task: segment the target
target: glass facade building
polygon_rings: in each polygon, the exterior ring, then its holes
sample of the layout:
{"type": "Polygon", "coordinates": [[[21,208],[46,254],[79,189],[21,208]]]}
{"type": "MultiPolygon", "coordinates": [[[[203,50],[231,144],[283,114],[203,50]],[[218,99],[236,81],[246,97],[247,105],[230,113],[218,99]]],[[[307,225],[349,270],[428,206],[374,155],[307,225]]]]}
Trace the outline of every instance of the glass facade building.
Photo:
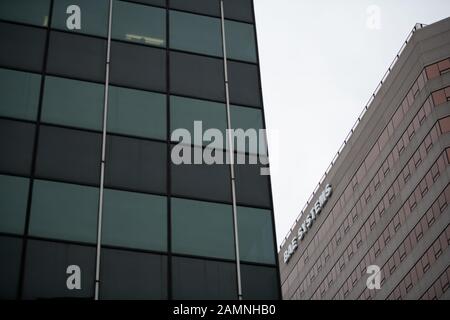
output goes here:
{"type": "Polygon", "coordinates": [[[428,26],[416,26],[353,129],[349,138],[345,142],[309,202],[281,246],[279,255],[283,299],[303,299],[450,299],[449,281],[450,271],[450,132],[450,17],[428,26]],[[329,183],[332,187],[332,192],[324,205],[319,193],[329,183]],[[379,287],[375,287],[374,273],[369,266],[378,266],[379,287]]]}
{"type": "MultiPolygon", "coordinates": [[[[63,298],[98,299],[238,299],[240,286],[243,299],[279,299],[281,295],[276,246],[270,176],[260,174],[261,164],[236,164],[233,180],[228,164],[175,165],[171,160],[171,151],[178,141],[171,139],[172,131],[183,127],[194,134],[193,121],[202,121],[204,128],[227,129],[227,106],[233,129],[265,128],[253,4],[252,0],[142,0],[130,1],[108,0],[0,0],[0,193],[0,299],[46,299],[63,298]],[[68,284],[74,266],[80,270],[80,288],[71,288],[68,284]],[[80,28],[67,28],[72,23],[76,24],[77,7],[80,11],[80,28]],[[232,180],[235,181],[235,198],[232,190],[232,180]]],[[[246,148],[236,148],[235,155],[267,157],[265,149],[254,155],[246,148]]],[[[194,141],[189,147],[192,151],[209,147],[194,141]]]]}

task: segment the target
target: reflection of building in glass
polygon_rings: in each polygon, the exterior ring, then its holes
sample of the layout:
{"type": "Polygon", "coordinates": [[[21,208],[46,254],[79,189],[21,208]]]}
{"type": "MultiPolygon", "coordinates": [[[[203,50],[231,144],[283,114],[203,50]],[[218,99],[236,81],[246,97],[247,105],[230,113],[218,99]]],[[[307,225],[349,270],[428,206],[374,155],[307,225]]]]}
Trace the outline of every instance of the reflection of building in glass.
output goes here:
{"type": "MultiPolygon", "coordinates": [[[[170,141],[170,133],[177,128],[192,129],[194,120],[201,120],[204,128],[227,129],[227,101],[225,91],[225,62],[222,45],[222,17],[226,36],[231,125],[236,128],[264,129],[264,121],[252,0],[223,0],[224,16],[219,0],[201,1],[171,0],[168,9],[165,0],[136,0],[131,2],[114,0],[9,0],[0,2],[0,155],[0,298],[94,298],[97,291],[99,299],[238,299],[239,273],[243,299],[276,299],[280,297],[272,203],[269,177],[260,175],[260,165],[235,165],[236,193],[232,197],[230,165],[172,165],[169,152],[176,141],[170,141]],[[66,7],[77,4],[81,10],[81,30],[68,30],[66,7]]],[[[206,147],[192,144],[191,149],[206,147]]]]}
{"type": "Polygon", "coordinates": [[[450,200],[450,104],[450,18],[428,26],[417,25],[398,58],[370,101],[369,106],[324,177],[281,247],[279,254],[283,299],[449,299],[450,259],[450,217],[448,204],[450,200]],[[372,264],[381,268],[381,290],[370,290],[366,285],[368,277],[367,270],[372,264]],[[333,192],[318,215],[314,207],[325,184],[332,184],[333,192]],[[315,217],[305,234],[302,227],[311,215],[315,217]]]}

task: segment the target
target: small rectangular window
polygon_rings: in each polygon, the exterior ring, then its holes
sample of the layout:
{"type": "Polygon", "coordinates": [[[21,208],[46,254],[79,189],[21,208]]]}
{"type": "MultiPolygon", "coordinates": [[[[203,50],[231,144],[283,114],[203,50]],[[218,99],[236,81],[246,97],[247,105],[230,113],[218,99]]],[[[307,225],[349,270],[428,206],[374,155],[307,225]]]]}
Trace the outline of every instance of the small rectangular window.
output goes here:
{"type": "Polygon", "coordinates": [[[227,45],[227,54],[229,58],[239,60],[251,62],[257,62],[256,51],[256,45],[255,36],[254,25],[245,23],[237,22],[229,20],[225,20],[226,43],[227,45]]]}
{"type": "Polygon", "coordinates": [[[129,89],[119,87],[109,86],[109,99],[107,128],[108,132],[141,137],[166,140],[166,96],[162,94],[138,90],[129,89]]]}
{"type": "Polygon", "coordinates": [[[5,175],[0,175],[0,232],[19,234],[23,234],[25,225],[25,221],[27,206],[28,196],[29,180],[25,178],[5,175]]]}
{"type": "Polygon", "coordinates": [[[163,251],[167,251],[167,201],[166,197],[107,189],[105,189],[103,208],[102,244],[122,247],[148,250],[163,251]]]}
{"type": "Polygon", "coordinates": [[[148,45],[162,47],[166,46],[165,32],[166,22],[166,12],[164,9],[122,1],[114,0],[113,5],[112,34],[113,39],[123,40],[148,45]]]}
{"type": "Polygon", "coordinates": [[[31,172],[31,167],[34,142],[35,128],[35,124],[25,123],[25,122],[0,119],[0,171],[4,172],[27,175],[31,172]]]}
{"type": "MultiPolygon", "coordinates": [[[[0,39],[2,39],[2,47],[0,51],[0,65],[7,67],[19,68],[26,70],[40,72],[43,66],[45,45],[46,41],[46,30],[41,28],[31,27],[0,22],[0,39]]],[[[22,9],[27,11],[30,9],[22,9]]],[[[4,1],[1,2],[3,5],[4,1]]]]}
{"type": "Polygon", "coordinates": [[[46,27],[48,24],[48,20],[50,5],[50,0],[2,0],[0,3],[0,19],[17,22],[25,23],[40,26],[46,27]]]}
{"type": "Polygon", "coordinates": [[[30,235],[47,238],[92,243],[96,243],[98,206],[99,188],[94,188],[71,184],[59,183],[41,180],[35,180],[33,188],[33,200],[31,209],[30,228],[30,235]]]}
{"type": "Polygon", "coordinates": [[[222,36],[221,23],[220,19],[194,14],[187,13],[176,11],[170,11],[170,48],[199,53],[220,57],[223,56],[222,47],[222,36]]]}
{"type": "Polygon", "coordinates": [[[172,248],[173,252],[200,256],[230,259],[234,259],[233,231],[232,210],[230,205],[173,198],[171,199],[172,229],[172,248]],[[209,227],[204,228],[205,224],[209,227]]]}
{"type": "Polygon", "coordinates": [[[239,244],[240,252],[240,256],[243,261],[270,264],[275,264],[274,245],[275,242],[272,236],[272,212],[268,210],[246,207],[239,206],[237,210],[238,218],[239,244]]]}
{"type": "Polygon", "coordinates": [[[37,74],[16,71],[4,69],[0,69],[0,116],[30,120],[36,120],[39,101],[41,76],[37,74]]]}
{"type": "Polygon", "coordinates": [[[99,84],[48,76],[45,80],[44,94],[41,121],[49,123],[82,128],[100,131],[102,127],[103,115],[104,85],[99,84]]]}

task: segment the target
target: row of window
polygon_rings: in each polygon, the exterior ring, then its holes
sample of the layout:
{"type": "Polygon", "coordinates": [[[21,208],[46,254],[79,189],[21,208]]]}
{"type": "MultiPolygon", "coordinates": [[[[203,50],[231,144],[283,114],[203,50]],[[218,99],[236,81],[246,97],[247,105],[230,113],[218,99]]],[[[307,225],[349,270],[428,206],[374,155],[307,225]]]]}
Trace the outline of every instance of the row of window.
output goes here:
{"type": "MultiPolygon", "coordinates": [[[[351,258],[356,250],[369,235],[380,220],[386,209],[391,205],[411,176],[426,157],[431,148],[425,148],[425,143],[430,136],[434,144],[438,140],[440,133],[438,125],[436,125],[427,136],[417,150],[386,192],[371,214],[365,217],[365,212],[361,209],[367,205],[357,204],[333,236],[330,242],[306,276],[299,288],[299,292],[304,292],[319,274],[323,266],[325,266],[332,254],[341,243],[342,240],[359,217],[364,217],[366,222],[357,233],[338,261],[322,281],[315,292],[316,294],[325,294],[325,292],[337,278],[340,272],[344,269],[345,265],[351,258]]],[[[443,155],[431,169],[432,181],[433,183],[445,169],[446,165],[445,155],[443,155]]],[[[410,213],[411,209],[408,206],[407,212],[403,213],[405,217],[410,213]]]]}
{"type": "MultiPolygon", "coordinates": [[[[0,5],[1,19],[31,24],[41,26],[47,26],[51,0],[3,0],[0,5]]],[[[211,16],[221,17],[220,0],[173,0],[169,1],[163,0],[134,0],[130,2],[154,6],[163,7],[169,6],[170,9],[174,9],[211,16]]],[[[85,0],[53,0],[55,13],[53,15],[54,21],[62,18],[59,16],[66,14],[66,9],[69,5],[74,4],[79,6],[87,17],[88,22],[91,28],[94,28],[92,17],[97,17],[101,19],[98,25],[102,26],[108,10],[108,4],[109,0],[97,0],[93,1],[85,0]]],[[[252,0],[224,0],[224,15],[226,19],[238,20],[244,22],[253,23],[253,11],[252,0]]]]}
{"type": "MultiPolygon", "coordinates": [[[[344,197],[348,200],[356,190],[358,185],[362,183],[363,179],[384,148],[393,136],[395,131],[409,112],[417,96],[428,81],[450,70],[450,58],[437,62],[425,68],[416,80],[399,106],[384,130],[366,157],[364,162],[356,172],[351,183],[344,192],[344,197]],[[436,68],[440,69],[440,73],[436,74],[428,71],[436,68]]],[[[416,116],[410,124],[396,146],[399,151],[399,155],[403,152],[403,148],[407,145],[409,141],[429,114],[431,107],[430,105],[431,101],[427,101],[425,106],[421,108],[416,116]]],[[[444,101],[434,99],[434,93],[433,98],[434,106],[442,105],[444,101]]]]}
{"type": "MultiPolygon", "coordinates": [[[[106,147],[105,186],[113,188],[149,193],[163,194],[167,193],[167,169],[170,164],[171,176],[171,193],[177,196],[231,203],[229,167],[226,163],[225,153],[221,152],[223,163],[207,164],[194,164],[194,159],[199,152],[207,153],[215,150],[188,147],[190,163],[176,164],[167,158],[167,143],[111,135],[107,135],[106,147]],[[197,183],[201,179],[201,184],[197,183]]],[[[40,125],[36,159],[35,176],[40,178],[98,186],[100,179],[101,134],[85,131],[40,125]]],[[[34,124],[17,121],[0,119],[0,149],[2,153],[0,160],[0,172],[27,176],[31,174],[35,128],[34,124]]],[[[246,206],[270,207],[269,178],[259,173],[264,164],[257,162],[257,156],[238,154],[246,159],[244,164],[235,163],[236,173],[236,192],[238,204],[246,206]]]]}
{"type": "MultiPolygon", "coordinates": [[[[423,237],[428,230],[439,218],[445,211],[450,201],[450,187],[448,186],[439,196],[429,209],[425,212],[421,218],[392,254],[381,267],[381,283],[384,284],[390,275],[392,275],[399,266],[410,254],[423,237]]],[[[393,237],[398,230],[405,222],[407,211],[406,209],[410,201],[416,201],[416,197],[412,194],[408,201],[404,205],[403,207],[390,222],[379,239],[374,244],[343,285],[334,297],[344,299],[356,285],[357,282],[366,276],[366,269],[368,265],[372,264],[384,248],[393,237]]],[[[420,278],[414,278],[411,284],[411,287],[417,284],[420,278]]],[[[366,293],[360,293],[363,297],[366,293]]],[[[408,291],[410,290],[408,283],[408,291]]],[[[416,189],[415,193],[419,192],[416,189]]]]}
{"type": "MultiPolygon", "coordinates": [[[[168,41],[170,49],[175,49],[220,57],[223,57],[221,20],[217,18],[178,11],[169,11],[169,42],[166,38],[166,10],[161,8],[129,2],[114,0],[113,4],[111,37],[116,40],[120,40],[152,46],[165,47],[168,41]]],[[[55,29],[103,37],[107,37],[108,26],[109,0],[55,0],[52,15],[51,27],[55,29]],[[80,9],[80,28],[70,29],[66,26],[72,22],[71,14],[65,12],[73,5],[77,5],[80,9]]],[[[225,19],[225,27],[227,54],[228,58],[252,62],[257,62],[254,25],[225,19]]],[[[47,26],[48,22],[48,0],[43,1],[31,0],[11,0],[2,2],[0,9],[0,19],[28,23],[36,25],[47,26]]]]}
{"type": "MultiPolygon", "coordinates": [[[[438,260],[447,249],[450,244],[450,224],[447,227],[428,249],[407,274],[395,288],[386,299],[399,300],[407,296],[408,292],[414,287],[413,283],[419,281],[415,279],[420,279],[430,270],[432,265],[438,260]]],[[[448,282],[446,286],[448,287],[448,282]]]]}
{"type": "MultiPolygon", "coordinates": [[[[397,177],[390,188],[378,204],[375,209],[367,218],[356,235],[350,243],[345,249],[341,257],[326,276],[315,292],[316,298],[320,297],[329,289],[331,285],[339,276],[356,251],[369,236],[382,219],[384,214],[394,200],[399,196],[401,191],[409,180],[410,176],[405,176],[405,172],[410,170],[413,166],[415,172],[416,168],[414,157],[412,157],[408,163],[397,177]]],[[[444,152],[435,163],[424,178],[420,182],[417,187],[400,209],[394,216],[384,230],[380,231],[380,235],[378,239],[370,249],[366,255],[372,263],[387,244],[395,235],[397,231],[405,222],[410,214],[416,207],[419,202],[426,194],[440,175],[445,171],[448,162],[444,152]]],[[[357,279],[358,280],[365,275],[359,272],[367,267],[364,260],[355,269],[344,284],[340,288],[335,297],[345,297],[356,284],[357,279]]],[[[346,233],[345,229],[337,233],[336,245],[346,233]]],[[[423,147],[423,143],[416,154],[420,154],[423,147]]],[[[311,272],[317,271],[314,267],[311,272]]],[[[328,248],[329,251],[334,248],[328,248]]],[[[317,275],[317,272],[311,275],[317,275]]]]}
{"type": "Polygon", "coordinates": [[[422,300],[431,300],[440,299],[447,291],[450,285],[450,265],[433,284],[420,298],[422,300]]]}
{"type": "MultiPolygon", "coordinates": [[[[76,298],[93,298],[96,251],[96,247],[36,240],[28,240],[23,278],[23,289],[22,298],[27,299],[76,298]],[[70,273],[66,273],[68,266],[79,266],[81,274],[81,288],[77,290],[69,290],[66,283],[70,273]]],[[[100,299],[168,299],[168,263],[167,256],[107,248],[101,248],[100,285],[100,299]]],[[[173,256],[171,261],[172,285],[172,295],[174,299],[237,299],[236,267],[234,263],[222,262],[173,256]]],[[[2,262],[0,277],[0,299],[13,299],[17,295],[23,239],[1,236],[0,241],[0,258],[2,262]]],[[[275,268],[241,264],[243,295],[245,299],[278,299],[277,273],[275,268]]]]}
{"type": "MultiPolygon", "coordinates": [[[[408,146],[409,140],[413,135],[408,134],[408,132],[416,132],[425,120],[431,113],[433,108],[432,99],[428,98],[425,102],[412,121],[402,137],[383,163],[378,171],[369,183],[356,202],[355,206],[350,211],[350,213],[341,225],[340,229],[348,231],[351,224],[350,219],[356,220],[356,217],[363,214],[363,210],[383,181],[389,174],[398,160],[400,155],[405,149],[405,141],[408,146]],[[404,143],[400,149],[401,140],[404,143]]],[[[354,184],[350,183],[347,187],[344,193],[331,210],[329,215],[319,228],[314,238],[305,249],[302,254],[297,263],[298,270],[303,270],[305,265],[309,259],[309,255],[311,255],[321,242],[323,238],[329,234],[329,229],[334,226],[342,211],[347,201],[354,196],[354,191],[350,190],[357,186],[354,184]]],[[[427,152],[431,148],[432,144],[438,140],[438,130],[436,129],[425,139],[427,152]]],[[[323,265],[329,248],[327,247],[318,260],[323,262],[318,265],[323,265]]],[[[293,280],[299,273],[296,272],[288,277],[288,283],[299,283],[293,280]]],[[[330,240],[329,246],[332,245],[330,240]]]]}
{"type": "MultiPolygon", "coordinates": [[[[398,127],[409,109],[412,105],[418,93],[425,85],[428,80],[426,71],[424,69],[418,77],[410,89],[407,95],[397,109],[396,112],[366,157],[364,161],[356,172],[340,198],[330,212],[331,217],[339,215],[347,202],[357,194],[359,190],[358,184],[362,184],[363,180],[370,168],[380,155],[394,134],[394,129],[398,127]]],[[[300,257],[298,264],[304,264],[308,259],[308,251],[312,253],[315,247],[320,243],[322,238],[328,234],[328,230],[334,225],[332,219],[326,219],[320,227],[312,241],[304,251],[307,255],[300,257]]],[[[427,110],[427,116],[431,111],[431,105],[427,105],[421,109],[427,110]]],[[[385,175],[383,172],[383,176],[375,182],[377,187],[385,175]]],[[[389,168],[388,160],[386,160],[382,166],[386,168],[389,168]]],[[[425,115],[421,114],[419,124],[424,121],[425,115]]],[[[415,123],[409,125],[418,127],[416,120],[415,123]]],[[[366,187],[366,193],[370,189],[366,187]]],[[[361,209],[362,205],[357,202],[361,209]]]]}
{"type": "MultiPolygon", "coordinates": [[[[41,122],[97,131],[102,131],[104,95],[104,85],[76,80],[47,76],[45,80],[41,117],[41,122]]],[[[167,115],[166,106],[167,102],[166,95],[152,92],[109,86],[107,132],[131,136],[167,140],[166,119],[167,115]]],[[[41,77],[36,74],[4,69],[0,69],[0,116],[34,121],[37,119],[41,77]]],[[[202,133],[210,128],[219,129],[225,142],[227,123],[226,104],[175,96],[170,96],[170,132],[180,128],[187,129],[191,136],[191,144],[208,145],[210,141],[202,141],[198,142],[194,140],[194,121],[202,121],[202,133]]],[[[259,144],[259,130],[264,128],[262,110],[231,105],[231,124],[234,129],[255,129],[255,143],[259,144]]],[[[268,150],[263,136],[259,150],[252,150],[249,144],[238,144],[236,138],[234,144],[238,152],[258,152],[266,155],[268,150]]]]}
{"type": "MultiPolygon", "coordinates": [[[[166,77],[170,77],[169,85],[171,94],[187,96],[224,102],[225,98],[223,61],[216,58],[171,51],[169,56],[170,74],[166,71],[166,50],[113,41],[111,45],[110,84],[138,89],[162,92],[168,91],[166,77]]],[[[105,82],[106,40],[78,35],[52,31],[50,37],[46,68],[47,74],[103,83],[105,82]]],[[[44,64],[46,30],[0,22],[0,35],[5,44],[0,52],[0,66],[23,69],[28,71],[41,72],[44,64]]],[[[228,67],[230,90],[230,100],[232,104],[250,106],[261,107],[261,97],[259,85],[259,71],[257,65],[233,61],[229,61],[228,67]]]]}
{"type": "MultiPolygon", "coordinates": [[[[29,227],[29,235],[36,237],[90,243],[96,243],[99,188],[40,180],[34,180],[29,227]]],[[[105,189],[103,206],[102,243],[106,245],[154,251],[167,251],[167,197],[105,189]]],[[[177,253],[233,260],[235,257],[233,232],[232,209],[231,205],[198,201],[176,198],[171,198],[171,216],[172,252],[177,253]]],[[[238,224],[240,251],[240,256],[243,261],[271,264],[275,264],[271,211],[267,210],[238,206],[238,224]]],[[[0,209],[1,221],[0,232],[11,233],[22,235],[24,231],[29,182],[27,178],[0,175],[1,200],[0,209]]]]}

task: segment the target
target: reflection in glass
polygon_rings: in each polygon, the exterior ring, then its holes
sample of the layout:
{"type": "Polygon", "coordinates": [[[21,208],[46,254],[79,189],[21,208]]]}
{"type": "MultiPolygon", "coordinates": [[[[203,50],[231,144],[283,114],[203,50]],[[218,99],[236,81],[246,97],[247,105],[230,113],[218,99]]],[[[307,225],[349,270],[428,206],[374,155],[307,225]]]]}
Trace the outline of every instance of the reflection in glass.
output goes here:
{"type": "Polygon", "coordinates": [[[44,27],[48,25],[48,20],[50,0],[0,0],[0,19],[11,21],[26,23],[44,27]]]}
{"type": "Polygon", "coordinates": [[[115,0],[113,6],[113,14],[112,37],[115,39],[123,40],[140,43],[147,45],[157,46],[161,47],[165,46],[165,22],[166,12],[164,9],[115,0]]]}

